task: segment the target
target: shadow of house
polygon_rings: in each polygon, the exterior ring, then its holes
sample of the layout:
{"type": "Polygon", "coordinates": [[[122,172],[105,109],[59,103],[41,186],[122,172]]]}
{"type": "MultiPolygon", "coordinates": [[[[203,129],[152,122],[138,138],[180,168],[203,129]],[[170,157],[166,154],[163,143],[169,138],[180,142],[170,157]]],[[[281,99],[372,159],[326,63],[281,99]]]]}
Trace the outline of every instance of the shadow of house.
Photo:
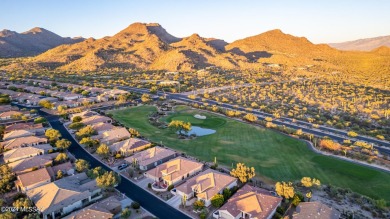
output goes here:
{"type": "Polygon", "coordinates": [[[244,52],[240,49],[236,47],[228,51],[229,52],[233,53],[237,55],[245,56],[250,62],[256,62],[261,58],[268,58],[272,57],[273,54],[266,51],[258,51],[246,53],[244,52]]]}

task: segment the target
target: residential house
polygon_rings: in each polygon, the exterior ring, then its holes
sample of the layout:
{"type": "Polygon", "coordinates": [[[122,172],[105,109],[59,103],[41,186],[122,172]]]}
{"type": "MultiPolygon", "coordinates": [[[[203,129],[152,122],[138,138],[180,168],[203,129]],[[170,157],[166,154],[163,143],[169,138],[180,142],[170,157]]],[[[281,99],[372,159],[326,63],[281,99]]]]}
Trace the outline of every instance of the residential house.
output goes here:
{"type": "Polygon", "coordinates": [[[302,202],[296,207],[296,211],[293,214],[292,218],[295,219],[305,219],[309,218],[324,219],[339,219],[340,217],[340,213],[334,209],[333,209],[322,203],[317,201],[315,202],[302,202]]]}
{"type": "Polygon", "coordinates": [[[95,203],[69,215],[63,218],[66,219],[110,219],[121,212],[122,208],[121,202],[116,197],[112,196],[109,197],[103,200],[101,200],[95,203]]]}
{"type": "Polygon", "coordinates": [[[5,163],[8,163],[35,156],[42,155],[48,152],[48,150],[52,149],[52,145],[51,147],[49,144],[42,144],[40,145],[32,146],[16,148],[8,151],[4,152],[3,157],[5,163]]]}
{"type": "Polygon", "coordinates": [[[95,115],[93,116],[87,117],[82,119],[81,123],[85,124],[86,125],[91,125],[95,123],[110,123],[112,122],[111,118],[104,116],[99,115],[95,115]]]}
{"type": "Polygon", "coordinates": [[[67,162],[53,166],[50,168],[53,170],[54,174],[58,174],[57,173],[60,169],[64,174],[69,175],[73,175],[75,172],[75,170],[71,162],[67,161],[69,162],[67,162]]]}
{"type": "Polygon", "coordinates": [[[212,197],[218,194],[222,194],[225,188],[231,188],[237,185],[237,179],[226,174],[221,173],[221,172],[209,169],[190,179],[189,179],[184,183],[178,186],[176,189],[177,194],[181,196],[186,196],[188,200],[193,197],[197,198],[199,200],[203,200],[206,206],[210,206],[212,197]]]}
{"type": "Polygon", "coordinates": [[[25,100],[26,104],[32,106],[37,106],[42,99],[38,96],[32,96],[32,97],[25,100]]]}
{"type": "Polygon", "coordinates": [[[4,142],[0,142],[0,146],[7,150],[17,148],[24,146],[32,146],[40,144],[44,144],[48,143],[48,139],[44,137],[30,136],[27,137],[19,138],[9,140],[4,142]]]}
{"type": "Polygon", "coordinates": [[[19,111],[11,110],[13,111],[9,111],[1,113],[0,114],[0,120],[7,120],[12,119],[12,117],[17,115],[24,114],[20,111],[19,111]]]}
{"type": "MultiPolygon", "coordinates": [[[[128,130],[126,128],[122,127],[120,127],[107,131],[106,131],[101,134],[90,137],[93,139],[99,140],[99,142],[108,145],[110,145],[117,142],[125,140],[130,138],[130,134],[128,130]]],[[[125,141],[124,143],[123,141],[124,146],[126,145],[125,141]]]]}
{"type": "Polygon", "coordinates": [[[8,133],[17,130],[27,130],[27,131],[35,133],[37,135],[45,133],[45,129],[41,123],[37,124],[31,123],[14,123],[16,124],[9,125],[5,127],[4,133],[8,133]]]}
{"type": "Polygon", "coordinates": [[[26,195],[34,202],[35,206],[39,209],[43,216],[43,219],[54,218],[60,217],[85,206],[101,198],[102,197],[101,190],[96,184],[96,180],[90,179],[84,172],[76,175],[66,177],[50,183],[27,191],[26,195]]]}
{"type": "Polygon", "coordinates": [[[42,98],[41,100],[45,100],[50,102],[53,103],[60,101],[55,97],[44,97],[46,98],[42,98]]]}
{"type": "Polygon", "coordinates": [[[63,99],[64,100],[76,100],[83,97],[81,94],[69,93],[65,93],[58,96],[58,97],[63,99]]]}
{"type": "Polygon", "coordinates": [[[97,96],[97,101],[100,102],[105,102],[109,100],[108,96],[103,94],[99,94],[101,95],[97,96]]]}
{"type": "Polygon", "coordinates": [[[69,115],[69,118],[72,122],[73,118],[74,118],[78,116],[82,118],[85,118],[97,115],[99,115],[98,113],[93,111],[87,110],[79,113],[75,113],[71,115],[69,115]]]}
{"type": "Polygon", "coordinates": [[[269,191],[261,188],[253,187],[249,185],[245,185],[245,186],[238,190],[219,210],[213,213],[213,218],[230,219],[240,218],[257,219],[271,219],[275,213],[277,208],[281,204],[282,198],[275,196],[269,191]]]}
{"type": "Polygon", "coordinates": [[[161,182],[167,186],[176,184],[193,175],[201,171],[203,167],[203,164],[198,162],[194,161],[181,157],[178,157],[165,163],[161,164],[154,168],[144,173],[145,176],[152,179],[156,182],[161,182]]]}
{"type": "Polygon", "coordinates": [[[167,161],[176,157],[176,152],[172,150],[157,146],[146,150],[137,153],[125,159],[128,163],[138,165],[140,169],[145,171],[155,167],[167,161]]]}
{"type": "Polygon", "coordinates": [[[20,160],[7,164],[12,170],[12,171],[18,175],[24,173],[32,171],[35,169],[43,168],[43,167],[52,165],[53,161],[55,158],[59,153],[53,153],[51,154],[45,154],[31,157],[20,160]]]}
{"type": "Polygon", "coordinates": [[[110,89],[106,91],[105,90],[104,94],[109,96],[115,99],[120,95],[124,94],[128,94],[130,92],[118,89],[110,89]]]}
{"type": "Polygon", "coordinates": [[[91,125],[94,130],[99,134],[101,134],[105,132],[116,128],[116,126],[115,126],[110,123],[106,123],[100,122],[101,123],[96,123],[91,125]]]}
{"type": "Polygon", "coordinates": [[[15,130],[4,134],[3,136],[3,140],[6,141],[17,138],[26,137],[35,135],[36,134],[27,130],[15,130]]]}
{"type": "Polygon", "coordinates": [[[137,138],[130,138],[110,145],[110,148],[111,152],[118,153],[122,154],[123,156],[127,156],[136,152],[142,150],[151,146],[151,143],[147,141],[137,138]]]}
{"type": "Polygon", "coordinates": [[[0,113],[1,113],[9,111],[17,111],[18,109],[19,108],[14,106],[8,105],[0,105],[0,113]]]}
{"type": "Polygon", "coordinates": [[[15,183],[17,190],[22,192],[26,192],[29,190],[42,186],[51,182],[55,180],[55,175],[51,168],[49,167],[45,167],[47,168],[42,168],[34,171],[25,173],[17,176],[17,180],[15,183]]]}

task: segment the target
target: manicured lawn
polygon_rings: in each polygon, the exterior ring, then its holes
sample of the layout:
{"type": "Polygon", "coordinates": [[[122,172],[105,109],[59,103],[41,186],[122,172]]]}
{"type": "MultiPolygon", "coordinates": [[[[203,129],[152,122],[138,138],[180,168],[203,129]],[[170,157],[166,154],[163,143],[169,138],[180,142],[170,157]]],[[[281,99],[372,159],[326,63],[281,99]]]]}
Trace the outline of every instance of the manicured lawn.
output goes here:
{"type": "Polygon", "coordinates": [[[366,167],[329,157],[319,155],[311,151],[304,142],[289,137],[270,130],[257,127],[219,116],[194,110],[183,106],[177,107],[175,113],[163,118],[167,121],[176,120],[188,121],[195,125],[216,130],[215,134],[204,136],[191,140],[180,140],[174,132],[168,129],[159,129],[148,122],[148,115],[157,109],[152,106],[142,106],[123,110],[111,111],[115,119],[129,127],[135,128],[143,135],[155,142],[161,142],[170,147],[206,161],[213,161],[216,156],[218,163],[229,166],[238,162],[243,162],[250,166],[254,166],[258,176],[276,181],[299,180],[303,175],[318,178],[324,183],[350,189],[376,199],[382,198],[390,202],[390,174],[366,167]],[[207,120],[193,118],[195,114],[207,115],[207,120]]]}

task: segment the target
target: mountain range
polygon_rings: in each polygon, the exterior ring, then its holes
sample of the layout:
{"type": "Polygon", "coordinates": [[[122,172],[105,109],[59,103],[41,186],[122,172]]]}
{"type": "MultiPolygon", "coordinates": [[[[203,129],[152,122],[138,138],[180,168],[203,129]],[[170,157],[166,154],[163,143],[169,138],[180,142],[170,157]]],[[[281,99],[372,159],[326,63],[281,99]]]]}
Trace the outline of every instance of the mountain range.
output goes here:
{"type": "Polygon", "coordinates": [[[339,43],[330,43],[329,45],[334,48],[341,50],[354,51],[370,51],[374,49],[376,49],[382,46],[385,46],[390,47],[390,36],[381,36],[379,37],[378,37],[362,39],[351,41],[339,43]]]}
{"type": "Polygon", "coordinates": [[[314,44],[304,37],[298,37],[283,33],[281,30],[273,30],[229,43],[219,39],[202,37],[197,34],[182,38],[175,37],[170,34],[160,25],[156,23],[134,23],[113,36],[97,39],[89,38],[77,43],[60,45],[34,57],[3,67],[4,70],[39,68],[64,71],[93,71],[106,69],[111,70],[156,70],[179,71],[191,71],[211,66],[215,66],[225,69],[243,70],[248,69],[260,69],[269,63],[278,63],[286,69],[297,68],[304,66],[315,66],[319,72],[344,71],[355,75],[363,72],[380,75],[389,68],[390,48],[382,47],[369,52],[347,51],[341,51],[324,44],[314,44]]]}
{"type": "Polygon", "coordinates": [[[83,38],[76,38],[62,37],[54,33],[42,28],[36,27],[28,31],[21,33],[4,29],[5,30],[0,31],[0,57],[3,58],[21,57],[28,56],[34,56],[60,45],[65,44],[71,44],[83,41],[83,38]]]}

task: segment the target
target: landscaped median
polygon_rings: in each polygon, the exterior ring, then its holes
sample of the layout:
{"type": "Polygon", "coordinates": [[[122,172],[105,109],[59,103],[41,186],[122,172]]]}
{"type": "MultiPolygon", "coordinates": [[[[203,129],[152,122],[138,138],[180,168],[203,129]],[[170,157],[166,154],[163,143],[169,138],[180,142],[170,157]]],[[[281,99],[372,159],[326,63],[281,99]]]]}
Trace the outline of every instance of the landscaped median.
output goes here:
{"type": "Polygon", "coordinates": [[[176,111],[170,115],[161,119],[168,121],[175,119],[192,122],[193,125],[216,130],[215,134],[195,138],[190,140],[177,138],[177,134],[168,129],[161,129],[151,124],[148,120],[148,115],[158,110],[153,106],[141,106],[122,110],[110,111],[114,119],[127,126],[137,129],[142,135],[155,142],[160,142],[174,149],[181,151],[205,161],[212,161],[216,158],[219,163],[229,167],[239,162],[244,162],[249,166],[254,166],[258,176],[260,175],[266,182],[285,181],[295,181],[307,175],[320,179],[323,184],[330,184],[344,188],[350,188],[351,190],[376,199],[384,199],[390,202],[390,185],[386,182],[390,181],[390,174],[368,167],[331,157],[318,154],[310,150],[303,141],[281,134],[277,132],[243,123],[235,120],[183,106],[176,107],[176,111]],[[203,120],[194,118],[195,114],[205,115],[207,119],[203,120]]]}

